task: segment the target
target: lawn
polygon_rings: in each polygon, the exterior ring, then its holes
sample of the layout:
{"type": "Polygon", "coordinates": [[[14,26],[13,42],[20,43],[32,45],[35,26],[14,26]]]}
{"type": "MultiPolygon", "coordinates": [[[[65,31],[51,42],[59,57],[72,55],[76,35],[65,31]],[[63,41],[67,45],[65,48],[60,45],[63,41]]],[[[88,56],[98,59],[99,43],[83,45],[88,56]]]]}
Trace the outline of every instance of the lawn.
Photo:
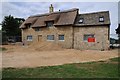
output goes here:
{"type": "Polygon", "coordinates": [[[94,62],[82,63],[68,64],[57,66],[49,66],[45,67],[29,68],[4,68],[2,72],[2,77],[5,78],[116,78],[120,77],[118,75],[118,59],[120,59],[120,57],[118,58],[111,59],[108,61],[104,61],[94,62]]]}

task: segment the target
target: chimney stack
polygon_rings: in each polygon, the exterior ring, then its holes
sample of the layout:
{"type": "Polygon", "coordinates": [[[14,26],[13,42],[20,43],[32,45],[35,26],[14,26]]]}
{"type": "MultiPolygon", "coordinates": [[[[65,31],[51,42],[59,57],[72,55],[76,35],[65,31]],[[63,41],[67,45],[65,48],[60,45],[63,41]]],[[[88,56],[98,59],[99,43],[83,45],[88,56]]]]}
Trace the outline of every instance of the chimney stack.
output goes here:
{"type": "Polygon", "coordinates": [[[54,8],[52,4],[51,4],[49,8],[49,12],[51,13],[54,12],[54,8]]]}

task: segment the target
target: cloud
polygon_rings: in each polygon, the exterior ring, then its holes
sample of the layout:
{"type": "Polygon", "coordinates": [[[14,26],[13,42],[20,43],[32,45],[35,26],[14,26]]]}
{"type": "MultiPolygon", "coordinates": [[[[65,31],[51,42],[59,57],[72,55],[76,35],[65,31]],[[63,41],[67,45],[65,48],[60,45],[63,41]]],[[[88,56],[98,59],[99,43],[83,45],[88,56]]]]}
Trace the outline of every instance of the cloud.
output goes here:
{"type": "Polygon", "coordinates": [[[115,34],[115,29],[117,28],[118,22],[118,11],[117,2],[36,2],[32,1],[34,2],[2,2],[2,18],[0,18],[0,22],[2,21],[4,16],[7,16],[11,14],[12,15],[16,17],[18,17],[25,18],[25,19],[31,15],[33,15],[47,13],[49,12],[49,8],[50,4],[53,4],[55,11],[58,11],[59,9],[62,10],[60,11],[69,9],[74,8],[79,8],[79,13],[88,13],[102,11],[110,11],[111,28],[111,29],[110,33],[113,34],[115,34]]]}
{"type": "Polygon", "coordinates": [[[118,4],[118,15],[119,13],[118,17],[118,21],[120,24],[120,1],[118,4]]]}

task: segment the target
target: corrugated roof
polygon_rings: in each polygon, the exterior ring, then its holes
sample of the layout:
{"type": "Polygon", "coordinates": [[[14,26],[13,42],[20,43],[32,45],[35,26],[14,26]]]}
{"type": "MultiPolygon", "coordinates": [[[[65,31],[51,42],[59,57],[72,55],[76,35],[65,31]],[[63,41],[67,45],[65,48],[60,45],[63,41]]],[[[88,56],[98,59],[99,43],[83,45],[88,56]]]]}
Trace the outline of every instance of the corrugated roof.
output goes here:
{"type": "Polygon", "coordinates": [[[82,26],[93,25],[101,25],[110,24],[109,11],[104,11],[100,12],[89,13],[83,14],[79,14],[77,17],[74,25],[78,26],[82,26]],[[103,22],[99,22],[99,18],[102,17],[104,18],[104,21],[103,22]],[[79,23],[80,18],[81,19],[83,19],[83,23],[79,23]]]}

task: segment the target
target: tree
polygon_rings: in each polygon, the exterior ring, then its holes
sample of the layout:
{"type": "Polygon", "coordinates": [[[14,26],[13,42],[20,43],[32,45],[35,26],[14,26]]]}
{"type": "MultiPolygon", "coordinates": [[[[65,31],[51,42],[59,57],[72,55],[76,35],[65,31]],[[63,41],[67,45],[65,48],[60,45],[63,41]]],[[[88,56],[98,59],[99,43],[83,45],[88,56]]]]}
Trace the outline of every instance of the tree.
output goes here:
{"type": "Polygon", "coordinates": [[[21,36],[21,29],[19,27],[22,23],[22,22],[26,20],[22,18],[14,18],[13,16],[9,15],[10,16],[5,16],[3,21],[2,22],[2,43],[6,42],[7,40],[7,36],[9,39],[12,35],[12,37],[18,36],[21,36]]]}
{"type": "Polygon", "coordinates": [[[5,16],[3,21],[2,24],[2,32],[4,32],[6,36],[21,36],[21,29],[20,31],[19,27],[23,21],[26,21],[22,18],[14,18],[13,16],[9,15],[10,16],[5,16]],[[21,23],[21,21],[22,21],[22,22],[21,23]]]}
{"type": "Polygon", "coordinates": [[[119,34],[120,34],[120,23],[117,29],[116,28],[116,33],[119,34]]]}
{"type": "MultiPolygon", "coordinates": [[[[120,44],[120,27],[120,23],[118,27],[116,30],[116,34],[118,34],[118,38],[119,38],[117,42],[120,44]]],[[[119,44],[119,49],[120,47],[120,46],[119,44]]]]}

